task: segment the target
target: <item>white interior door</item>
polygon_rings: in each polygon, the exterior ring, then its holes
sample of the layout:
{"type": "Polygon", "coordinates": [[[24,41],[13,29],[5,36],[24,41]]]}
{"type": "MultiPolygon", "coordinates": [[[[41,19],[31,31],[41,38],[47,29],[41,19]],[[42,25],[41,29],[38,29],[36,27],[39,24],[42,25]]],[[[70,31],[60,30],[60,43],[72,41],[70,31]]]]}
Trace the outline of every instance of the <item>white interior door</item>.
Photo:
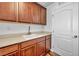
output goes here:
{"type": "Polygon", "coordinates": [[[75,36],[74,38],[74,34],[75,35],[78,35],[77,31],[78,33],[77,28],[78,27],[77,20],[79,19],[75,18],[79,15],[77,15],[78,11],[77,13],[77,7],[76,9],[77,5],[76,6],[74,10],[74,4],[69,4],[71,5],[68,5],[64,7],[60,8],[56,10],[55,9],[54,19],[54,23],[53,21],[54,25],[53,23],[54,27],[53,39],[54,43],[53,41],[54,45],[53,43],[54,49],[54,51],[60,55],[67,56],[74,55],[78,55],[77,51],[78,53],[78,38],[75,36]]]}

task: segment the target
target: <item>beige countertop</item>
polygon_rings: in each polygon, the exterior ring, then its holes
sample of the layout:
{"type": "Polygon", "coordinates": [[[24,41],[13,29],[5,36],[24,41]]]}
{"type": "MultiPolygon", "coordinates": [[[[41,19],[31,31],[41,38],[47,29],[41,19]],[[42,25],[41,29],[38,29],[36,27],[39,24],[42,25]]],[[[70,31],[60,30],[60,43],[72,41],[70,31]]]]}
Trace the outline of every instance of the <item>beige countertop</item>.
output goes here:
{"type": "Polygon", "coordinates": [[[19,43],[25,41],[30,40],[44,36],[49,35],[52,33],[50,32],[37,32],[39,33],[34,33],[30,35],[24,34],[26,33],[16,34],[6,35],[0,36],[0,48],[3,47],[14,44],[19,43]]]}

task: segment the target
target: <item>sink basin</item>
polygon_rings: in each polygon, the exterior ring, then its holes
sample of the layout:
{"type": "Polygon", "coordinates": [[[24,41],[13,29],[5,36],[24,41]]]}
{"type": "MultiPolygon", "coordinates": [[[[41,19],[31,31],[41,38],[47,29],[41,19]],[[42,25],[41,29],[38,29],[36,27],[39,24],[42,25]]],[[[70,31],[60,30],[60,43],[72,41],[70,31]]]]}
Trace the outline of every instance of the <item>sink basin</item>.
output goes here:
{"type": "Polygon", "coordinates": [[[46,34],[38,33],[40,34],[36,33],[32,33],[34,34],[28,34],[22,35],[22,38],[26,39],[27,40],[28,40],[40,37],[45,35],[46,34]]]}
{"type": "Polygon", "coordinates": [[[23,38],[30,38],[35,37],[39,34],[31,34],[27,35],[22,35],[23,38]]]}

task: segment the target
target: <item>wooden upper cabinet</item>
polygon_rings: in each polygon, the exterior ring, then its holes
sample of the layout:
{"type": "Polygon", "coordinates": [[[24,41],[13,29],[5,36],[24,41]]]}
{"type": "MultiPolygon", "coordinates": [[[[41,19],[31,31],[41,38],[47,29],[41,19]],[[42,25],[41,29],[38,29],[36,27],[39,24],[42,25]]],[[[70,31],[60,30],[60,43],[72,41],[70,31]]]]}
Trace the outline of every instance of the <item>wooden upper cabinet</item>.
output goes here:
{"type": "Polygon", "coordinates": [[[16,21],[16,14],[15,16],[16,12],[16,4],[13,2],[0,2],[0,20],[11,21],[16,21]]]}
{"type": "Polygon", "coordinates": [[[31,4],[28,2],[19,2],[18,5],[18,17],[19,21],[18,19],[19,22],[32,23],[32,20],[30,14],[30,10],[29,6],[31,4]]]}
{"type": "Polygon", "coordinates": [[[40,9],[38,4],[32,2],[31,4],[30,2],[30,8],[29,6],[30,10],[30,15],[32,19],[33,22],[31,23],[39,24],[40,22],[40,16],[39,12],[40,14],[40,9]]]}
{"type": "Polygon", "coordinates": [[[13,21],[17,22],[15,21],[19,22],[26,23],[32,24],[30,23],[35,24],[40,24],[45,25],[46,23],[46,8],[45,8],[34,2],[0,2],[0,20],[13,21]]]}
{"type": "Polygon", "coordinates": [[[40,18],[40,24],[46,25],[46,8],[42,7],[40,7],[40,16],[41,20],[40,18]]]}
{"type": "Polygon", "coordinates": [[[30,23],[35,24],[41,24],[45,25],[46,23],[46,8],[42,7],[36,3],[34,2],[19,2],[18,6],[19,5],[18,9],[19,9],[18,15],[19,13],[18,17],[19,16],[18,18],[20,22],[30,23]]]}

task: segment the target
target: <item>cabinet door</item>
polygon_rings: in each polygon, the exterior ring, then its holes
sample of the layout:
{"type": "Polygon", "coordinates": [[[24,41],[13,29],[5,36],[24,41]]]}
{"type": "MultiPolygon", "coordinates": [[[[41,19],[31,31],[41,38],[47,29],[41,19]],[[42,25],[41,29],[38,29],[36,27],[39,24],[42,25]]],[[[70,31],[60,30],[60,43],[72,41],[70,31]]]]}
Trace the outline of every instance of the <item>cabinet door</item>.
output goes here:
{"type": "Polygon", "coordinates": [[[13,2],[0,2],[0,20],[11,21],[16,21],[16,9],[15,5],[17,5],[13,2]]]}
{"type": "Polygon", "coordinates": [[[32,17],[30,15],[30,11],[29,4],[31,3],[27,2],[19,2],[18,6],[19,5],[18,9],[19,7],[19,12],[18,13],[19,19],[18,17],[19,20],[17,21],[27,23],[32,23],[32,18],[31,20],[32,17]]]}
{"type": "Polygon", "coordinates": [[[50,50],[51,46],[51,39],[46,39],[46,52],[48,52],[50,50]]]}
{"type": "Polygon", "coordinates": [[[35,3],[30,3],[30,14],[32,18],[33,22],[31,23],[38,24],[40,23],[40,17],[39,12],[40,14],[39,10],[40,11],[39,5],[35,3]]]}
{"type": "Polygon", "coordinates": [[[40,7],[40,19],[41,17],[40,22],[41,24],[46,25],[46,9],[42,7],[40,7]]]}
{"type": "Polygon", "coordinates": [[[5,55],[8,56],[19,56],[19,54],[17,50],[16,52],[12,52],[12,53],[5,55]]]}
{"type": "Polygon", "coordinates": [[[36,44],[38,45],[36,46],[37,48],[37,56],[44,55],[45,53],[45,41],[42,41],[36,44]]]}
{"type": "Polygon", "coordinates": [[[36,54],[36,49],[35,51],[36,47],[35,45],[31,45],[31,46],[26,47],[21,50],[21,56],[35,56],[36,54]]]}
{"type": "Polygon", "coordinates": [[[15,51],[18,51],[18,44],[13,44],[15,45],[11,45],[3,48],[0,48],[0,56],[3,56],[11,53],[15,51]]]}

